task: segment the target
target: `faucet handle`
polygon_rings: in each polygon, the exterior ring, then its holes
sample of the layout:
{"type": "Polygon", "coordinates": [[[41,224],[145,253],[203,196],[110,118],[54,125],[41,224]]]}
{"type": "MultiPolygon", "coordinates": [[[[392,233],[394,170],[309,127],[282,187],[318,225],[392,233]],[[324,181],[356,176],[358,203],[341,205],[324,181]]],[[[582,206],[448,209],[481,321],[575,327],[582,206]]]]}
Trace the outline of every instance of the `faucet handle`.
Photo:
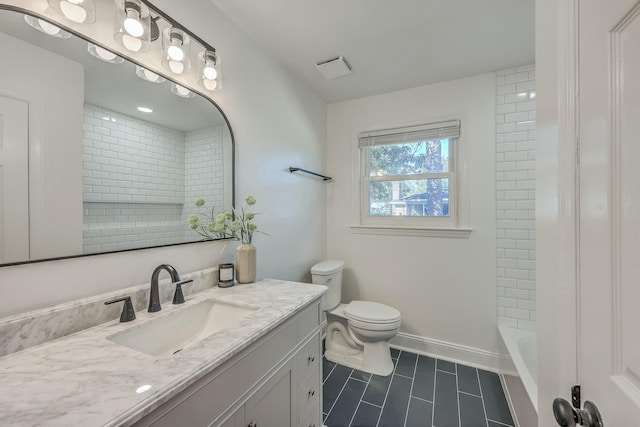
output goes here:
{"type": "Polygon", "coordinates": [[[119,298],[108,301],[103,304],[107,305],[112,304],[117,302],[124,301],[123,309],[120,318],[120,322],[128,322],[136,319],[134,308],[130,296],[119,298]]]}
{"type": "Polygon", "coordinates": [[[193,282],[192,278],[187,280],[176,282],[176,289],[174,294],[173,303],[174,304],[181,304],[185,302],[184,296],[182,291],[182,287],[180,287],[184,284],[187,284],[193,282]]]}

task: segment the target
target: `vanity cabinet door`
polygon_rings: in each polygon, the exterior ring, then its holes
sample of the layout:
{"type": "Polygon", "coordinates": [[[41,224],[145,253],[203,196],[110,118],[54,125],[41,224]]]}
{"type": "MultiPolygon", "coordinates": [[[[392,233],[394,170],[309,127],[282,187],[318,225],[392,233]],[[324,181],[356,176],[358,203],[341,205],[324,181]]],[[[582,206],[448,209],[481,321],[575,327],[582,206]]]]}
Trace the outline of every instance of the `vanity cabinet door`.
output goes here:
{"type": "MultiPolygon", "coordinates": [[[[244,411],[245,407],[242,406],[231,416],[225,421],[221,424],[219,424],[219,427],[246,427],[245,420],[244,411]]],[[[214,424],[210,425],[213,426],[214,424]]]]}
{"type": "Polygon", "coordinates": [[[259,389],[251,396],[245,405],[245,426],[260,427],[292,427],[297,426],[296,416],[297,412],[297,376],[296,359],[294,357],[284,365],[259,389]]]}

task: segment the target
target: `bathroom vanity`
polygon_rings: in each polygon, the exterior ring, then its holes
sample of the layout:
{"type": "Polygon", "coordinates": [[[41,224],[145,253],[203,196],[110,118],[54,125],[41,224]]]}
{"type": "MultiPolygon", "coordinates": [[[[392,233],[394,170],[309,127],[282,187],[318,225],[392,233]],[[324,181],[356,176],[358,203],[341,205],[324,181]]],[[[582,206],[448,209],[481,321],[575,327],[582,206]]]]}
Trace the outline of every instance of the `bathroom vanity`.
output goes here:
{"type": "Polygon", "coordinates": [[[0,425],[41,426],[179,426],[258,426],[262,427],[321,426],[321,359],[320,298],[327,288],[322,286],[274,280],[263,280],[256,283],[224,289],[215,287],[187,296],[187,302],[178,306],[165,301],[159,313],[138,312],[136,320],[122,324],[115,320],[2,357],[0,365],[0,425]],[[215,323],[202,326],[190,342],[181,342],[171,328],[180,322],[180,330],[188,330],[201,310],[207,311],[202,319],[216,319],[215,323]],[[239,316],[229,322],[214,317],[215,310],[226,310],[224,317],[239,316]]]}
{"type": "Polygon", "coordinates": [[[190,425],[218,425],[228,427],[254,425],[275,426],[320,426],[319,397],[321,393],[320,373],[321,347],[318,322],[319,308],[316,302],[301,313],[285,323],[172,399],[135,425],[166,427],[183,425],[187,419],[190,425]]]}

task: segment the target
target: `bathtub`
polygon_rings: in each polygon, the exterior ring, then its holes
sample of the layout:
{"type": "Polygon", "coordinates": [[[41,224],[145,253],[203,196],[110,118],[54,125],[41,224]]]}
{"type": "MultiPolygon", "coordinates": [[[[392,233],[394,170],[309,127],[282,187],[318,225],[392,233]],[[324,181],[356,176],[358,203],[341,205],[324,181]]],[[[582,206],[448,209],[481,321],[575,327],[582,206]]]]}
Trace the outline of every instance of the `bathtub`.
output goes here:
{"type": "Polygon", "coordinates": [[[537,340],[536,333],[532,331],[522,330],[507,327],[503,326],[499,326],[500,335],[517,373],[536,412],[538,411],[537,374],[537,340]]]}

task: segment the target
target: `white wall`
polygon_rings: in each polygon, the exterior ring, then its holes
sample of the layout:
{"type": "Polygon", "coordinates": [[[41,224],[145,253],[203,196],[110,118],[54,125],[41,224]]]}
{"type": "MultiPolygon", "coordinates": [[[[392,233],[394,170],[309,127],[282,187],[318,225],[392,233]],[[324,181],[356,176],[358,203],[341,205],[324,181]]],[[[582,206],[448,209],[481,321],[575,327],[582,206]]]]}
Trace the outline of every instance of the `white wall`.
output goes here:
{"type": "MultiPolygon", "coordinates": [[[[224,88],[213,96],[228,117],[236,139],[236,193],[238,202],[251,193],[257,200],[256,210],[265,214],[256,223],[272,236],[257,236],[254,243],[258,249],[258,276],[297,280],[309,278],[308,267],[326,256],[325,183],[285,172],[286,167],[295,165],[323,172],[326,164],[325,140],[326,114],[324,102],[298,82],[230,21],[222,12],[207,0],[191,0],[179,2],[163,0],[153,3],[215,46],[223,59],[224,88]]],[[[206,243],[164,248],[0,268],[0,291],[5,297],[0,300],[0,317],[65,301],[146,282],[157,264],[167,262],[173,264],[181,273],[217,265],[221,246],[206,243]]],[[[37,4],[33,1],[8,1],[5,3],[37,4]]],[[[113,40],[112,34],[104,40],[113,40]]]]}
{"type": "Polygon", "coordinates": [[[330,258],[345,259],[343,302],[358,298],[385,303],[400,310],[402,317],[401,332],[415,335],[428,341],[438,340],[450,343],[455,347],[486,354],[497,352],[496,323],[496,266],[495,155],[495,72],[472,77],[329,105],[327,118],[328,138],[328,174],[335,178],[328,191],[328,254],[330,258]],[[354,234],[350,227],[353,223],[352,203],[357,175],[354,171],[354,158],[357,154],[357,133],[364,131],[427,123],[443,118],[462,117],[462,137],[466,145],[467,159],[469,224],[473,230],[468,239],[431,237],[354,234]]]}
{"type": "Polygon", "coordinates": [[[497,71],[496,120],[496,152],[497,264],[498,320],[499,324],[521,329],[536,330],[536,260],[535,217],[535,178],[536,132],[535,69],[533,65],[526,65],[497,71]]]}
{"type": "Polygon", "coordinates": [[[82,105],[84,95],[84,73],[81,65],[64,57],[48,52],[28,43],[0,33],[0,46],[6,58],[12,58],[11,65],[5,60],[0,68],[0,95],[25,101],[29,104],[29,166],[30,186],[33,190],[30,194],[30,254],[32,259],[81,253],[82,249],[82,229],[76,225],[82,223],[82,105]],[[42,72],[42,60],[47,62],[46,72],[42,72]],[[40,174],[43,169],[48,173],[46,177],[40,174]]]}

